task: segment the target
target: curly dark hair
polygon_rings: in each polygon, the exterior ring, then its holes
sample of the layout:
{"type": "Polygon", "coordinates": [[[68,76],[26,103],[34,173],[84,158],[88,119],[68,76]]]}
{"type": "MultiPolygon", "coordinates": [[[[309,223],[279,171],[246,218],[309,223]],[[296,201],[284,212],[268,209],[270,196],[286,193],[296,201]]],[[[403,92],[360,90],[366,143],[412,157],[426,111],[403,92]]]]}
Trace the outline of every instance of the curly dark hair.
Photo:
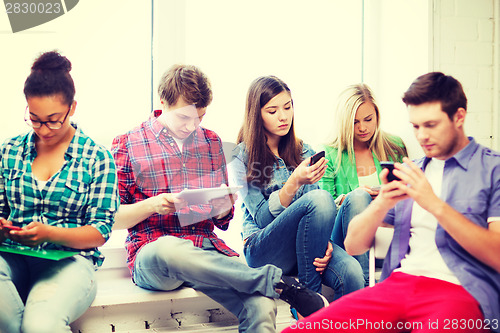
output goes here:
{"type": "Polygon", "coordinates": [[[31,72],[24,84],[24,92],[26,99],[33,97],[43,97],[48,96],[61,95],[65,104],[70,105],[73,103],[75,92],[75,86],[72,78],[69,73],[72,69],[71,62],[65,57],[60,54],[56,51],[51,51],[42,54],[36,59],[31,68],[31,72]]]}

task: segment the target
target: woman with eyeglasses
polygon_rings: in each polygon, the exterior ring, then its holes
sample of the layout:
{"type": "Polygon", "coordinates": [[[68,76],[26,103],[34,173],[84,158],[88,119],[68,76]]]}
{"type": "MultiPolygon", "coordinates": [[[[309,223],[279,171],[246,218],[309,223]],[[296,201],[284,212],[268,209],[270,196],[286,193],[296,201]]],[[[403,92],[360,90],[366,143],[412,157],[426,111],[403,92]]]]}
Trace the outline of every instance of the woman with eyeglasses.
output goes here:
{"type": "Polygon", "coordinates": [[[119,201],[115,166],[110,153],[84,134],[76,124],[70,122],[76,107],[74,84],[70,74],[71,62],[56,52],[46,52],[36,59],[25,82],[24,91],[27,102],[25,121],[33,129],[27,133],[7,140],[0,148],[0,332],[6,333],[53,332],[71,332],[69,324],[83,314],[92,303],[96,295],[95,268],[102,264],[103,257],[97,248],[105,243],[110,234],[119,201]],[[49,254],[56,252],[70,256],[59,260],[48,259],[49,254]]]}

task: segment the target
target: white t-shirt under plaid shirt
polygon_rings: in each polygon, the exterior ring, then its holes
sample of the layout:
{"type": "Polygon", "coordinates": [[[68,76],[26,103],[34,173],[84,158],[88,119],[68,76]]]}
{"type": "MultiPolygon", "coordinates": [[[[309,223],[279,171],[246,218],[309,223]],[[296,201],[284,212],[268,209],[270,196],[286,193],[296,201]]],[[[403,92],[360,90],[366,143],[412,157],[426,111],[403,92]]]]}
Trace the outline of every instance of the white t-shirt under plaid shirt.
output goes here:
{"type": "MultiPolygon", "coordinates": [[[[18,136],[8,140],[0,147],[0,216],[12,221],[14,225],[22,227],[36,221],[58,227],[73,228],[88,225],[95,227],[107,241],[109,237],[119,203],[118,187],[115,164],[110,152],[96,143],[82,132],[76,125],[72,124],[76,129],[75,134],[64,156],[65,162],[61,169],[48,180],[45,186],[41,188],[37,186],[37,181],[31,170],[31,165],[36,156],[35,141],[35,134],[32,130],[27,134],[18,136]]],[[[92,258],[97,267],[101,265],[104,258],[96,248],[81,250],[81,255],[92,258]]],[[[50,243],[40,244],[40,248],[74,250],[50,243]]],[[[3,244],[17,244],[8,238],[3,244]]]]}

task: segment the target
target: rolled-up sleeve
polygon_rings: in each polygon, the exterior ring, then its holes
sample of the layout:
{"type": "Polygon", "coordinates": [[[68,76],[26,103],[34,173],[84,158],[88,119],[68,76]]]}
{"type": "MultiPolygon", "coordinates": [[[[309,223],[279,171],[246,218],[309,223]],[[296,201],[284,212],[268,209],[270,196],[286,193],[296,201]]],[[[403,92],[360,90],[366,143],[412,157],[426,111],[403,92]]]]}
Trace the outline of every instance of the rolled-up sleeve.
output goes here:
{"type": "Polygon", "coordinates": [[[271,193],[268,200],[269,210],[272,215],[276,217],[277,216],[283,211],[285,210],[285,208],[281,203],[279,196],[279,190],[278,190],[271,193]]]}
{"type": "Polygon", "coordinates": [[[496,166],[492,173],[493,185],[493,189],[492,193],[488,208],[488,223],[500,221],[500,166],[496,166]]]}
{"type": "MultiPolygon", "coordinates": [[[[10,209],[7,203],[7,199],[5,193],[5,180],[3,176],[3,166],[0,170],[0,217],[7,219],[9,214],[10,209]]],[[[3,146],[1,151],[0,149],[0,161],[2,161],[3,150],[3,146]]]]}
{"type": "Polygon", "coordinates": [[[115,164],[110,153],[106,151],[103,158],[95,162],[93,170],[94,178],[91,184],[89,193],[90,201],[87,210],[86,218],[89,224],[95,227],[102,235],[108,241],[114,221],[114,217],[119,205],[118,184],[115,164]]]}

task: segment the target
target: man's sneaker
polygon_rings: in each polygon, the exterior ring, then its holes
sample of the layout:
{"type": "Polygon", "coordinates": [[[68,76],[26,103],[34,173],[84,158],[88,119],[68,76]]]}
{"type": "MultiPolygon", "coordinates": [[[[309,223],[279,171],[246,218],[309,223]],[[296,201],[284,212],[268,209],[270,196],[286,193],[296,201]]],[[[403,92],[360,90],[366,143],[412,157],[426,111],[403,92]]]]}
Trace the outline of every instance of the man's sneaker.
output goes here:
{"type": "Polygon", "coordinates": [[[305,287],[302,283],[298,282],[295,278],[287,276],[282,276],[281,281],[276,286],[277,289],[281,289],[280,299],[281,299],[288,303],[294,308],[295,308],[300,315],[306,317],[324,307],[328,306],[329,304],[325,297],[305,287]]]}

